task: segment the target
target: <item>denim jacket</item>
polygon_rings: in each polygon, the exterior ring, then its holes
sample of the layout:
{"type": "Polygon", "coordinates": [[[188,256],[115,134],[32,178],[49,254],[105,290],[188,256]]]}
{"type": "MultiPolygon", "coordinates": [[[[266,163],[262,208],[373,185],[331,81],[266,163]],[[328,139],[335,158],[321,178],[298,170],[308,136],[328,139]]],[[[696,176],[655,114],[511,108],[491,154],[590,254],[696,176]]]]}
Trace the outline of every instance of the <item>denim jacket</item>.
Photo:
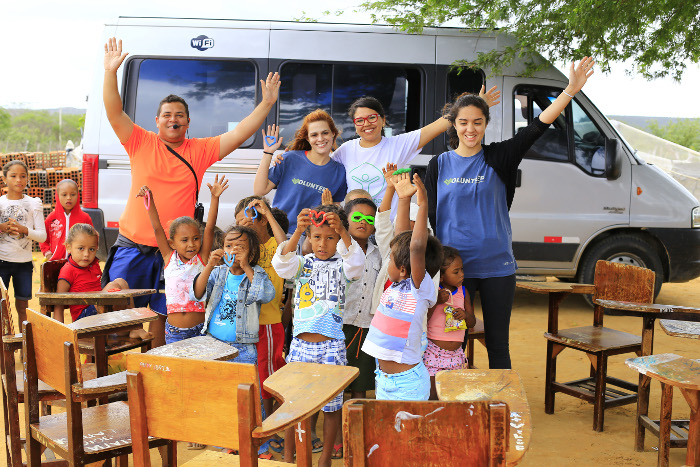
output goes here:
{"type": "MultiPolygon", "coordinates": [[[[236,342],[242,344],[250,344],[259,342],[259,317],[262,303],[267,303],[273,300],[275,296],[275,289],[268,276],[260,266],[253,266],[254,274],[252,285],[247,276],[243,278],[238,291],[238,298],[236,306],[236,342]]],[[[198,299],[203,300],[209,299],[206,306],[204,325],[202,335],[206,334],[213,312],[217,307],[222,297],[225,288],[228,266],[216,266],[209,276],[204,296],[198,299]]],[[[194,300],[194,285],[196,277],[191,289],[191,295],[194,300]]]]}

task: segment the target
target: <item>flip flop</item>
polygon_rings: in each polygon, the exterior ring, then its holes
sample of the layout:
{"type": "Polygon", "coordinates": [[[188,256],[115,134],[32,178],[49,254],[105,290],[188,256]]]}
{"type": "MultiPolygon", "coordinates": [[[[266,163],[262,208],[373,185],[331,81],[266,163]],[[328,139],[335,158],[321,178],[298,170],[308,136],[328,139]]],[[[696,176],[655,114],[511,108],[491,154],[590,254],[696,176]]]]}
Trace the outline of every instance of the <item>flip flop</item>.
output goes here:
{"type": "Polygon", "coordinates": [[[206,448],[206,445],[202,444],[194,443],[188,443],[188,450],[202,450],[206,448]]]}
{"type": "Polygon", "coordinates": [[[273,438],[268,441],[268,445],[270,449],[274,451],[274,452],[281,453],[284,451],[284,439],[280,438],[273,438]],[[275,445],[272,444],[275,443],[275,445]]]}
{"type": "Polygon", "coordinates": [[[317,453],[323,451],[323,443],[318,436],[312,440],[312,451],[313,453],[317,453]]]}
{"type": "Polygon", "coordinates": [[[343,457],[343,444],[333,445],[333,450],[332,452],[331,459],[342,459],[343,457]]]}

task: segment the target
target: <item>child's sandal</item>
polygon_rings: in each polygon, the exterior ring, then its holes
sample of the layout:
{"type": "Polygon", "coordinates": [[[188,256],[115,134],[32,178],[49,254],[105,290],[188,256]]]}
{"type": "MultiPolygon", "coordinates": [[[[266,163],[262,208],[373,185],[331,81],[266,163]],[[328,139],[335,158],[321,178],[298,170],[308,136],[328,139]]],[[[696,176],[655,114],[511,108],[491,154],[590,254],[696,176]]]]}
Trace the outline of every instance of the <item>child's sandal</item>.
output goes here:
{"type": "Polygon", "coordinates": [[[343,446],[342,444],[338,444],[333,446],[332,455],[331,454],[331,459],[342,459],[343,457],[343,446]]]}

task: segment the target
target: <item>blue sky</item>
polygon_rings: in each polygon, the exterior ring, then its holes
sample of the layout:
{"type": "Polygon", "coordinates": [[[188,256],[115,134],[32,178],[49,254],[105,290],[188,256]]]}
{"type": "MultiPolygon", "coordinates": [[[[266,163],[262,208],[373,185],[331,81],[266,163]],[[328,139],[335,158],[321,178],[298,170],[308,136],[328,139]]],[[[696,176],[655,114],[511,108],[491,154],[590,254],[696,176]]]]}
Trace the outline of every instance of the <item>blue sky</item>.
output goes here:
{"type": "MultiPolygon", "coordinates": [[[[369,23],[369,14],[352,12],[359,1],[338,0],[294,2],[280,0],[257,0],[253,2],[237,0],[207,0],[203,2],[187,2],[179,0],[122,0],[114,3],[101,0],[68,0],[61,2],[42,0],[24,0],[19,2],[6,2],[0,22],[0,55],[2,62],[0,77],[0,106],[34,108],[77,107],[84,108],[86,96],[91,86],[95,61],[100,60],[103,52],[101,38],[104,23],[113,20],[118,16],[158,16],[249,19],[288,20],[303,16],[321,18],[324,10],[335,11],[341,9],[347,12],[335,21],[369,23]]],[[[625,74],[623,64],[619,64],[607,75],[598,72],[586,86],[585,92],[606,115],[634,115],[668,117],[699,117],[700,113],[700,65],[690,65],[680,83],[667,79],[651,81],[625,74]]],[[[323,21],[333,21],[333,18],[325,17],[323,21]]]]}

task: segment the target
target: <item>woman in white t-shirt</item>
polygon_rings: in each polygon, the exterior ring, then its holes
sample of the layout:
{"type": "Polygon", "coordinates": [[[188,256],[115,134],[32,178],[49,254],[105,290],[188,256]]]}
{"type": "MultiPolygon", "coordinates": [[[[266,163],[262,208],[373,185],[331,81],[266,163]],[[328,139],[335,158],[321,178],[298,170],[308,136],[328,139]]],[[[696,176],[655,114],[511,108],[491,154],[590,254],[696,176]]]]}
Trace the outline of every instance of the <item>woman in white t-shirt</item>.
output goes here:
{"type": "MultiPolygon", "coordinates": [[[[386,117],[382,104],[375,97],[365,96],[353,101],[348,112],[354,123],[356,132],[361,137],[346,142],[332,154],[332,158],[345,166],[348,191],[359,188],[369,192],[376,204],[380,205],[386,189],[386,183],[381,169],[391,162],[397,164],[399,168],[406,166],[418,154],[425,145],[450,128],[450,123],[443,117],[417,130],[393,136],[385,136],[386,117]]],[[[480,94],[491,106],[500,102],[498,99],[500,95],[495,86],[487,91],[483,85],[480,94]]],[[[396,199],[392,205],[392,212],[395,212],[396,199]]]]}

